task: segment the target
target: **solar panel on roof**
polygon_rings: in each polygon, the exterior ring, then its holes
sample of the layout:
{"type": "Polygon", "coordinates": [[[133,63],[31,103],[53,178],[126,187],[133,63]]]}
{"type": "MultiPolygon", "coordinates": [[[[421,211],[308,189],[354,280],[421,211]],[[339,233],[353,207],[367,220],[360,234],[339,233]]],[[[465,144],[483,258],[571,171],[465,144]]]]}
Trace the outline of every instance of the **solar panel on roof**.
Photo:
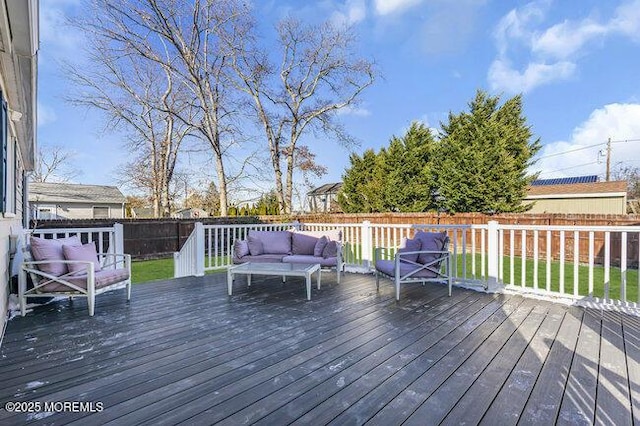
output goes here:
{"type": "Polygon", "coordinates": [[[562,178],[558,178],[542,179],[534,180],[531,184],[532,186],[553,185],[573,184],[580,183],[593,183],[598,182],[598,175],[588,175],[586,176],[582,176],[562,178]]]}

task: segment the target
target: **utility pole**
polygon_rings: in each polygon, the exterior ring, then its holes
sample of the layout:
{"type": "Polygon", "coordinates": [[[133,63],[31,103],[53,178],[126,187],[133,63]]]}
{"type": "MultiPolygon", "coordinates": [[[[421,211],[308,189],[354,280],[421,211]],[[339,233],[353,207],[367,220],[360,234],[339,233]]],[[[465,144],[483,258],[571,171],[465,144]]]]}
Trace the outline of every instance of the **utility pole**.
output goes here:
{"type": "Polygon", "coordinates": [[[610,173],[611,153],[611,137],[608,138],[607,146],[606,151],[607,149],[606,156],[606,181],[609,182],[610,180],[610,173]]]}

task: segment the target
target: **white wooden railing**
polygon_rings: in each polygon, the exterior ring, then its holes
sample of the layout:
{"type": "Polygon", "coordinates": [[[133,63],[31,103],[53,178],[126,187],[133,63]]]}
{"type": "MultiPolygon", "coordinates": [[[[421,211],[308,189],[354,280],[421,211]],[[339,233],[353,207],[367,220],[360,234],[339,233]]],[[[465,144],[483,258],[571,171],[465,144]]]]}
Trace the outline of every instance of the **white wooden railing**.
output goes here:
{"type": "Polygon", "coordinates": [[[124,236],[122,224],[117,223],[110,227],[80,228],[58,228],[25,230],[25,238],[27,239],[32,236],[43,238],[66,238],[72,236],[78,236],[83,243],[95,242],[99,258],[102,263],[105,254],[124,253],[124,236]]]}
{"type": "Polygon", "coordinates": [[[202,275],[206,271],[224,268],[231,264],[233,241],[238,238],[245,239],[250,230],[284,230],[293,228],[316,231],[335,229],[342,230],[345,262],[349,271],[370,272],[373,266],[373,248],[378,247],[398,247],[403,237],[411,237],[417,229],[432,231],[447,231],[451,240],[451,250],[455,260],[451,265],[456,284],[482,288],[492,291],[508,290],[577,300],[586,299],[600,303],[635,304],[640,302],[640,275],[637,268],[640,263],[640,226],[560,226],[506,225],[491,221],[487,224],[473,225],[448,225],[374,224],[367,221],[361,223],[296,223],[236,225],[199,225],[176,258],[176,272],[182,275],[202,275]]]}

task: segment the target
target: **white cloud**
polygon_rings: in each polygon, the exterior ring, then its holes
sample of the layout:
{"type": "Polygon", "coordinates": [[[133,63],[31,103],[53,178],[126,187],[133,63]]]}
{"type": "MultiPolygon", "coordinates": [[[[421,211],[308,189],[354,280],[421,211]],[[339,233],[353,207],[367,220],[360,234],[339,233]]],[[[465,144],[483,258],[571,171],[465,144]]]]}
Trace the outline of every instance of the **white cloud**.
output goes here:
{"type": "Polygon", "coordinates": [[[375,6],[376,12],[380,15],[387,15],[402,12],[408,9],[421,3],[424,0],[375,0],[375,6]]]}
{"type": "Polygon", "coordinates": [[[334,23],[342,25],[343,24],[350,25],[358,23],[362,21],[366,18],[366,7],[365,0],[347,0],[344,5],[338,8],[338,10],[334,11],[331,18],[334,23]]]}
{"type": "Polygon", "coordinates": [[[41,1],[39,14],[40,16],[40,35],[43,49],[47,50],[56,49],[61,49],[71,52],[77,52],[78,47],[83,39],[81,32],[76,29],[69,26],[67,22],[68,10],[72,9],[78,6],[80,2],[72,0],[41,1]]]}
{"type": "Polygon", "coordinates": [[[511,93],[528,92],[538,86],[554,81],[568,79],[574,72],[575,68],[575,64],[566,61],[549,64],[530,62],[523,71],[515,70],[507,60],[497,59],[491,65],[488,74],[488,81],[493,90],[503,90],[511,93]]]}
{"type": "Polygon", "coordinates": [[[629,139],[636,140],[640,135],[640,104],[622,104],[616,103],[607,105],[592,112],[586,121],[577,126],[572,133],[569,141],[558,141],[546,144],[539,154],[540,160],[532,167],[532,171],[541,171],[540,178],[564,177],[597,174],[602,178],[605,174],[605,162],[604,151],[608,137],[613,139],[611,160],[612,172],[620,163],[634,167],[640,167],[640,142],[622,142],[629,139]]]}
{"type": "Polygon", "coordinates": [[[57,115],[53,109],[45,105],[38,101],[37,106],[38,115],[37,118],[37,124],[40,128],[40,126],[44,126],[50,123],[57,121],[57,115]]]}
{"type": "Polygon", "coordinates": [[[512,10],[500,20],[494,31],[498,56],[489,70],[488,79],[494,89],[508,91],[513,93],[530,91],[539,86],[568,78],[576,71],[578,59],[585,54],[586,49],[612,35],[620,35],[640,41],[640,0],[625,1],[615,10],[611,19],[600,21],[588,18],[577,20],[568,20],[540,29],[540,24],[546,17],[549,1],[543,0],[529,3],[521,8],[512,10]],[[511,65],[510,57],[522,57],[524,53],[530,63],[517,67],[511,65]]]}
{"type": "Polygon", "coordinates": [[[340,115],[348,115],[362,117],[366,117],[371,115],[371,111],[364,107],[348,106],[337,110],[337,114],[340,115]]]}

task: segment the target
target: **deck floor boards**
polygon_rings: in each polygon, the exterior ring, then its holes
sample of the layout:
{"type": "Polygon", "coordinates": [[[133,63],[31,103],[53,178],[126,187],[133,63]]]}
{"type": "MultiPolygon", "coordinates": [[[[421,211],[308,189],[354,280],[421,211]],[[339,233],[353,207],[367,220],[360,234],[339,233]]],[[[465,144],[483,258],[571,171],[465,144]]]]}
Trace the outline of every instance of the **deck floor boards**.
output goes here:
{"type": "Polygon", "coordinates": [[[89,317],[85,300],[57,300],[9,322],[0,351],[0,407],[10,401],[54,402],[67,401],[102,402],[101,412],[15,413],[0,409],[0,424],[179,424],[354,424],[528,424],[551,423],[580,424],[633,424],[640,415],[640,319],[617,312],[571,307],[509,294],[485,294],[456,288],[449,298],[444,285],[405,286],[400,302],[395,302],[393,285],[386,279],[377,293],[373,276],[349,274],[337,285],[334,274],[324,274],[322,289],[312,288],[312,301],[305,301],[304,280],[293,278],[284,283],[277,277],[256,277],[248,288],[239,276],[232,297],[227,296],[225,273],[135,285],[130,303],[121,291],[98,296],[95,317],[89,317]]]}

